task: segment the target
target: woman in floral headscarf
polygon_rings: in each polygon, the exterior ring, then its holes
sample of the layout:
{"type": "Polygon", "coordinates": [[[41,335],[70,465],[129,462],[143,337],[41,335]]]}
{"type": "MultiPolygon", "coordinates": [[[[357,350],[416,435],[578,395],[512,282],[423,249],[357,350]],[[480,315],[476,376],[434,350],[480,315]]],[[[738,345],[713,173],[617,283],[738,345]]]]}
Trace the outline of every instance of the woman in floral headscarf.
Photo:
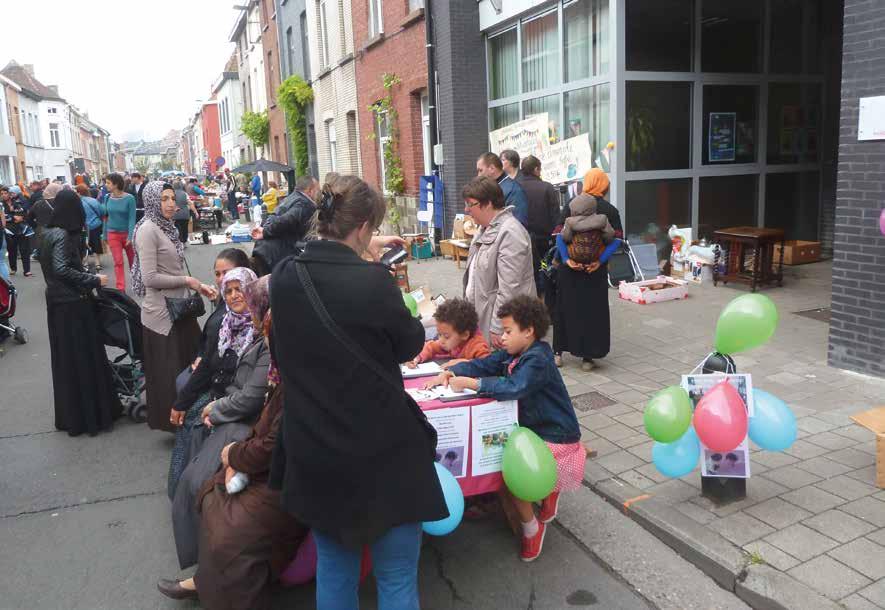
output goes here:
{"type": "Polygon", "coordinates": [[[181,422],[169,416],[176,396],[175,379],[182,370],[193,361],[199,345],[200,329],[195,318],[187,318],[173,322],[166,305],[166,297],[186,297],[192,289],[212,299],[218,294],[214,287],[206,285],[185,273],[184,245],[179,241],[177,229],[171,219],[177,209],[172,185],[153,180],[143,190],[145,214],[135,227],[133,239],[136,249],[135,258],[131,271],[133,291],[143,298],[141,306],[141,319],[143,327],[144,365],[147,399],[148,423],[151,428],[171,431],[181,422]]]}

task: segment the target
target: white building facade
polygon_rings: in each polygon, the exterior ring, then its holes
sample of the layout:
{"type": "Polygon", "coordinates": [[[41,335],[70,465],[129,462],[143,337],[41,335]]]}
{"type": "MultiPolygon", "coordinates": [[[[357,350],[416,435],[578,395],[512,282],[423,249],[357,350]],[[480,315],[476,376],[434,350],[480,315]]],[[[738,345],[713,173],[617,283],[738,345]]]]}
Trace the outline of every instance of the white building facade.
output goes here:
{"type": "MultiPolygon", "coordinates": [[[[12,129],[12,120],[16,120],[16,117],[10,117],[11,107],[6,98],[5,87],[0,84],[0,183],[7,185],[15,183],[15,170],[17,159],[16,141],[12,129]]],[[[5,80],[8,85],[11,81],[5,80]]],[[[16,85],[15,87],[19,91],[21,90],[16,85]]]]}
{"type": "Polygon", "coordinates": [[[237,168],[241,161],[238,137],[240,133],[241,121],[243,110],[243,102],[238,72],[223,72],[219,80],[213,89],[214,96],[218,102],[219,130],[222,155],[225,160],[225,167],[231,169],[237,168]]]}

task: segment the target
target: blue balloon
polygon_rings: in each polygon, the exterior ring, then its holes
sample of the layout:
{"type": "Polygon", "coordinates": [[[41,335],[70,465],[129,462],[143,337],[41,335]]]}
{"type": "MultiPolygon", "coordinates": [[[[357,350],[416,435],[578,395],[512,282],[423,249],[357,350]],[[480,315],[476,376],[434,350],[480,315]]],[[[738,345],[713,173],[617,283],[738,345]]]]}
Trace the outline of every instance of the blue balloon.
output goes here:
{"type": "Polygon", "coordinates": [[[655,442],[652,451],[653,463],[661,474],[674,478],[684,476],[692,472],[699,462],[701,452],[700,443],[693,427],[689,427],[687,431],[677,440],[671,443],[666,443],[655,442]]]}
{"type": "Polygon", "coordinates": [[[797,433],[796,417],[782,400],[771,394],[759,389],[754,389],[754,416],[749,419],[749,428],[748,433],[751,440],[763,449],[771,451],[782,451],[790,447],[796,439],[797,433]]]}
{"type": "Polygon", "coordinates": [[[422,523],[423,531],[430,535],[439,536],[447,535],[457,528],[461,521],[463,516],[465,501],[460,485],[450,471],[437,462],[435,464],[436,470],[450,516],[440,520],[422,523]]]}

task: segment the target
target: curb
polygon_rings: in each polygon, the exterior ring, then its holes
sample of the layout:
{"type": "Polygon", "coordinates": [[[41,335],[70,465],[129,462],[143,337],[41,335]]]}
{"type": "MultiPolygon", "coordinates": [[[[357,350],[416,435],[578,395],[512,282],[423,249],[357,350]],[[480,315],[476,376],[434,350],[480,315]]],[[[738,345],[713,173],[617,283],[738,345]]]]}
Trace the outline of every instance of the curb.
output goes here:
{"type": "Polygon", "coordinates": [[[786,574],[767,565],[750,565],[746,553],[717,533],[696,522],[672,507],[637,488],[614,477],[592,482],[585,477],[584,485],[635,521],[711,578],[723,588],[731,592],[755,610],[792,610],[813,608],[817,610],[845,610],[840,605],[786,574]]]}

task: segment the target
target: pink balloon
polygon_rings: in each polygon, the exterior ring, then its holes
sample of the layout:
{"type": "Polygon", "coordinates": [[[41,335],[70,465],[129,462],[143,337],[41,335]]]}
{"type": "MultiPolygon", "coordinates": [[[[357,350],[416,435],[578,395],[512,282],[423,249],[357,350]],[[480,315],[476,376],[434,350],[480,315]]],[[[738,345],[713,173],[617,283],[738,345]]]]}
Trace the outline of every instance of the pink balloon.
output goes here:
{"type": "Polygon", "coordinates": [[[883,235],[885,235],[885,210],[884,208],[880,214],[879,223],[880,230],[883,235]]]}
{"type": "Polygon", "coordinates": [[[723,381],[706,392],[696,407],[693,417],[693,425],[698,437],[705,446],[715,451],[730,451],[736,448],[746,438],[748,430],[748,417],[745,403],[736,389],[728,381],[723,381]]]}

